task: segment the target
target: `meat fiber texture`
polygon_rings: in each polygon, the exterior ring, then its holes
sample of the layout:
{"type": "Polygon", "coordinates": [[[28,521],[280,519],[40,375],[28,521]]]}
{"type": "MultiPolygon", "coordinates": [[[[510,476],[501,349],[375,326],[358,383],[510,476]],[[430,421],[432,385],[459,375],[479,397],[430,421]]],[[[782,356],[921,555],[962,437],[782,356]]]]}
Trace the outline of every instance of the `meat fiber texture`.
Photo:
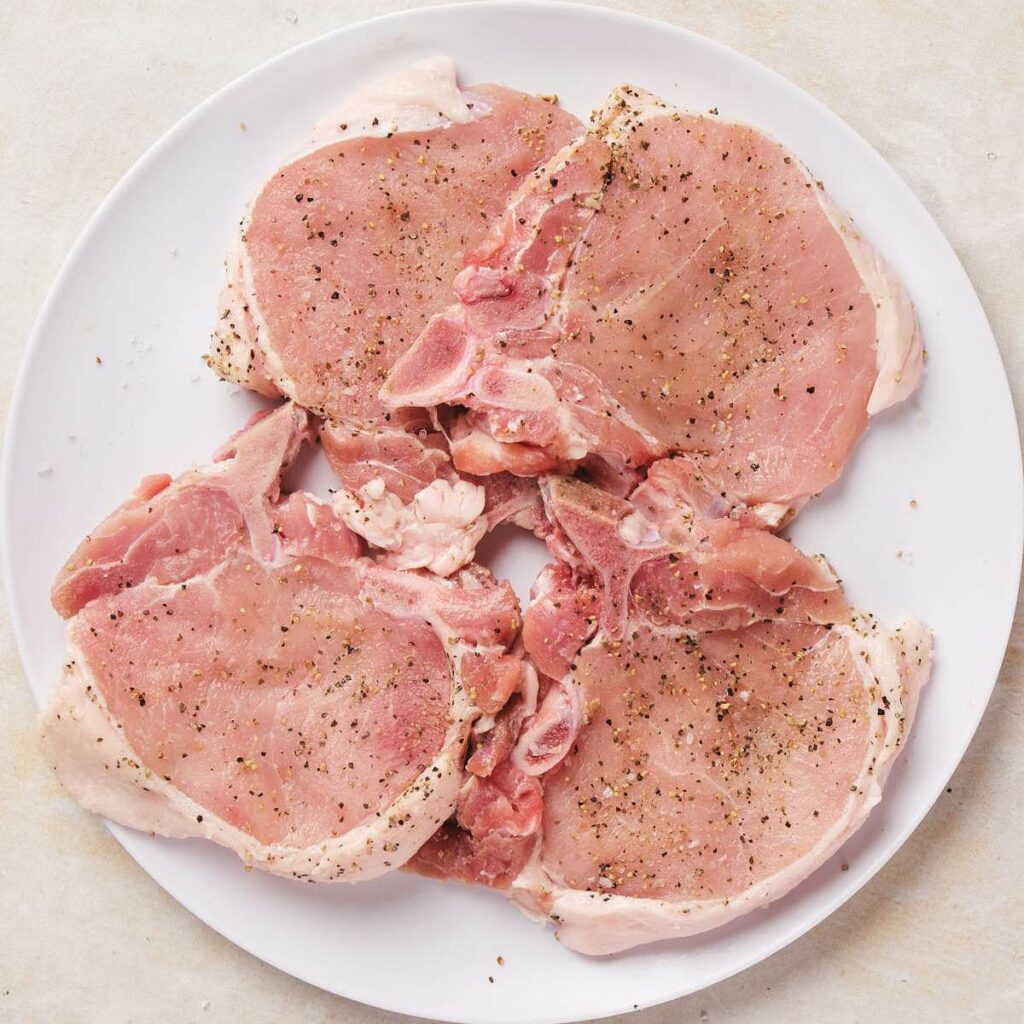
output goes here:
{"type": "Polygon", "coordinates": [[[555,922],[560,939],[583,953],[606,953],[710,928],[780,897],[822,863],[866,818],[905,739],[931,660],[931,634],[914,620],[892,631],[848,607],[832,571],[770,534],[838,476],[871,415],[907,396],[920,378],[924,352],[909,299],[896,279],[797,159],[755,129],[677,110],[636,89],[616,89],[589,130],[527,179],[494,229],[456,279],[457,304],[435,318],[394,369],[381,395],[397,409],[426,406],[445,424],[455,466],[466,473],[542,476],[543,511],[532,523],[559,560],[538,579],[524,622],[524,647],[538,674],[538,711],[519,715],[507,757],[518,784],[486,803],[470,800],[413,862],[414,868],[502,888],[530,915],[555,922]],[[540,798],[522,784],[522,777],[540,779],[540,798]]]}
{"type": "Polygon", "coordinates": [[[572,471],[588,458],[604,460],[609,473],[628,474],[668,454],[691,456],[704,489],[776,526],[837,477],[872,415],[907,396],[921,375],[923,350],[911,304],[899,282],[799,161],[772,139],[752,127],[678,110],[644,91],[625,86],[615,89],[589,129],[529,177],[456,278],[457,303],[436,317],[395,366],[381,394],[392,408],[451,406],[456,414],[450,430],[455,467],[471,473],[572,471]]]}
{"type": "Polygon", "coordinates": [[[534,721],[527,721],[509,761],[527,773],[542,772],[543,810],[531,859],[511,884],[510,895],[528,913],[554,922],[562,942],[586,954],[611,953],[655,940],[700,933],[781,897],[826,860],[862,823],[879,800],[894,759],[902,749],[931,663],[931,633],[915,620],[888,631],[869,615],[850,610],[829,567],[767,531],[729,519],[665,514],[666,499],[656,480],[644,483],[628,502],[567,478],[554,477],[543,484],[547,510],[571,559],[544,570],[525,616],[524,642],[535,666],[552,683],[534,721]]]}
{"type": "Polygon", "coordinates": [[[52,589],[54,606],[68,621],[64,680],[44,713],[44,747],[67,789],[85,806],[127,826],[174,837],[203,836],[232,849],[249,865],[304,880],[364,880],[401,866],[453,812],[464,780],[466,744],[476,722],[498,711],[523,680],[520,657],[509,652],[520,625],[513,591],[476,566],[449,577],[382,567],[361,554],[361,543],[329,505],[304,492],[280,495],[280,476],[310,434],[307,413],[288,403],[255,419],[216,454],[214,461],[177,478],[151,477],[81,543],[52,589]]]}
{"type": "Polygon", "coordinates": [[[461,478],[452,467],[443,436],[422,409],[393,412],[377,394],[393,364],[415,340],[431,316],[449,303],[450,282],[467,251],[477,246],[520,179],[579,132],[579,122],[552,102],[492,84],[459,89],[451,60],[434,57],[368,85],[315,130],[304,151],[270,177],[251,204],[232,252],[209,362],[220,375],[268,396],[285,395],[323,419],[322,445],[343,486],[338,506],[349,527],[387,554],[386,564],[450,574],[471,560],[475,545],[492,522],[495,503],[479,481],[461,478]]]}
{"type": "Polygon", "coordinates": [[[129,825],[173,836],[208,836],[266,870],[306,879],[368,879],[398,867],[498,889],[580,953],[601,954],[707,930],[781,897],[827,859],[867,818],[906,739],[931,662],[931,634],[915,620],[891,630],[848,605],[832,569],[773,533],[839,474],[872,415],[909,395],[920,377],[924,355],[911,304],[898,281],[797,159],[757,129],[679,110],[629,85],[615,89],[586,131],[552,103],[493,85],[459,90],[451,62],[438,57],[368,86],[258,192],[232,255],[210,362],[221,375],[287,402],[231,439],[211,463],[177,478],[151,477],[76,550],[52,591],[55,608],[69,620],[65,680],[46,713],[46,748],[67,786],[87,806],[129,825]],[[511,521],[543,537],[556,561],[537,578],[521,627],[513,593],[470,561],[483,533],[511,521]],[[280,475],[314,431],[305,408],[321,419],[318,437],[343,486],[331,501],[280,492],[280,475]]]}

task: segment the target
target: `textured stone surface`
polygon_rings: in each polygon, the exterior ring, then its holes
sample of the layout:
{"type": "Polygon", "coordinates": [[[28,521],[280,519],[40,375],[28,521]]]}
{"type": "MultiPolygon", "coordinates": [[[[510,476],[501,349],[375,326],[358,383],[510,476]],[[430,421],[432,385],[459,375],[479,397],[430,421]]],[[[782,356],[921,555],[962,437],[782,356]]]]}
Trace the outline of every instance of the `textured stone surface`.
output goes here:
{"type": "MultiPolygon", "coordinates": [[[[268,0],[133,0],[22,0],[0,5],[0,412],[5,415],[24,342],[61,260],[100,200],[147,146],[199,101],[255,64],[309,37],[409,2],[268,0]]],[[[946,232],[978,288],[1004,354],[1019,409],[1024,398],[1024,193],[1024,9],[1019,0],[993,0],[971,5],[880,0],[828,3],[811,0],[677,2],[639,0],[621,5],[695,29],[756,57],[811,91],[867,137],[906,178],[946,232]]],[[[1017,1022],[1024,1013],[1024,908],[1019,877],[1024,869],[1024,684],[1024,622],[1019,612],[1002,678],[976,739],[946,794],[902,851],[856,898],[807,936],[763,964],[696,996],[623,1019],[658,1024],[801,1021],[1017,1022]]],[[[201,1021],[306,1024],[399,1020],[325,994],[264,966],[203,926],[152,883],[95,820],[63,796],[34,749],[34,709],[6,625],[0,640],[0,999],[0,1020],[20,1024],[188,1024],[201,1021]]]]}

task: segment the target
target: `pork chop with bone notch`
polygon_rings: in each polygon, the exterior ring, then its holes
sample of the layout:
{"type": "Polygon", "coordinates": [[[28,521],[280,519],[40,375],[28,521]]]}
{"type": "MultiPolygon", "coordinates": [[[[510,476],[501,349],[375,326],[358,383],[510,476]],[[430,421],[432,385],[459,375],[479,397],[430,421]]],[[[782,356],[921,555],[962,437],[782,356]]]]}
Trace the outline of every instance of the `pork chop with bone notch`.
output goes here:
{"type": "Polygon", "coordinates": [[[507,786],[503,797],[470,804],[411,864],[429,873],[500,888],[528,915],[554,923],[560,940],[584,954],[608,954],[646,943],[705,932],[783,896],[827,860],[864,821],[879,800],[894,759],[903,748],[931,662],[931,633],[916,620],[887,631],[870,616],[850,609],[830,568],[757,525],[680,509],[675,467],[658,465],[629,501],[566,477],[547,477],[541,485],[551,526],[550,543],[562,560],[542,571],[524,618],[524,648],[540,674],[543,697],[536,715],[524,719],[504,770],[539,780],[541,792],[507,786]]]}
{"type": "Polygon", "coordinates": [[[519,658],[509,652],[519,625],[518,605],[509,587],[474,565],[448,578],[381,567],[361,554],[361,543],[330,506],[307,492],[280,495],[280,475],[311,435],[306,412],[289,403],[255,419],[218,452],[213,462],[172,479],[153,476],[80,544],[53,587],[53,604],[68,621],[64,679],[44,712],[44,747],[65,786],[83,805],[125,825],[171,837],[206,837],[227,847],[252,866],[303,880],[364,880],[402,866],[452,813],[465,778],[465,748],[472,729],[498,711],[523,679],[519,658]]]}
{"type": "Polygon", "coordinates": [[[665,497],[654,480],[625,502],[579,483],[557,478],[544,483],[549,512],[577,556],[577,567],[548,569],[526,614],[524,641],[538,668],[572,692],[581,717],[572,743],[546,750],[543,733],[525,731],[512,763],[541,754],[544,811],[533,858],[509,892],[527,913],[554,921],[560,940],[582,952],[599,954],[708,930],[781,897],[827,860],[864,821],[879,799],[892,764],[903,747],[931,661],[931,633],[914,620],[891,631],[849,607],[830,568],[769,533],[726,518],[663,516],[665,497]],[[592,584],[593,601],[581,606],[580,575],[592,584]]]}
{"type": "Polygon", "coordinates": [[[775,526],[837,478],[872,415],[903,399],[917,386],[924,352],[910,301],[899,281],[796,157],[755,128],[677,109],[643,90],[622,86],[614,90],[589,130],[529,176],[456,279],[457,303],[436,317],[393,369],[381,395],[394,408],[450,405],[457,416],[450,429],[455,467],[473,473],[571,471],[587,456],[602,458],[613,472],[629,473],[667,455],[687,456],[705,490],[775,526]]]}
{"type": "Polygon", "coordinates": [[[478,244],[521,178],[568,142],[580,129],[579,121],[550,101],[493,84],[459,88],[451,60],[432,57],[365,86],[335,114],[321,122],[301,154],[271,176],[253,199],[229,258],[220,316],[208,360],[218,374],[268,396],[285,395],[324,419],[321,435],[324,451],[343,484],[344,515],[349,527],[386,552],[396,568],[426,567],[446,575],[468,562],[494,507],[480,482],[462,479],[452,468],[444,440],[423,410],[394,411],[380,403],[377,393],[389,370],[434,314],[447,304],[451,280],[467,252],[478,244]]]}

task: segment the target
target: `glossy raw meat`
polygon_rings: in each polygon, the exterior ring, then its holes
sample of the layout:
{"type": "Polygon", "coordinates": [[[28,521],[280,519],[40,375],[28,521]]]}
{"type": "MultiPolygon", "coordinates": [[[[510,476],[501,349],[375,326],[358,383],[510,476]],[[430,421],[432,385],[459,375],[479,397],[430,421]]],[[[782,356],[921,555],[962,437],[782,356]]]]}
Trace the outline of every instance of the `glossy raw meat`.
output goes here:
{"type": "Polygon", "coordinates": [[[478,244],[521,178],[577,134],[580,122],[551,102],[493,84],[459,90],[452,61],[438,58],[421,62],[367,87],[317,130],[304,153],[279,170],[262,186],[243,223],[241,238],[228,258],[228,277],[209,360],[216,372],[265,394],[282,394],[325,419],[322,446],[350,496],[349,527],[392,555],[394,565],[450,573],[468,561],[485,525],[480,520],[483,496],[478,488],[458,487],[442,440],[421,410],[392,411],[380,403],[377,392],[395,361],[410,346],[432,315],[450,302],[450,281],[461,265],[464,253],[478,244]],[[413,497],[432,482],[436,486],[413,508],[413,497]]]}
{"type": "Polygon", "coordinates": [[[648,518],[634,505],[573,481],[553,477],[544,483],[546,506],[579,568],[552,567],[542,576],[524,622],[525,647],[539,670],[555,680],[533,723],[528,720],[509,762],[526,773],[543,772],[543,812],[533,857],[511,886],[510,895],[528,912],[554,921],[561,941],[584,953],[608,953],[655,940],[704,931],[780,897],[826,860],[861,823],[878,800],[893,759],[902,747],[930,663],[930,634],[912,621],[891,632],[849,609],[832,572],[776,536],[726,520],[648,518]]]}
{"type": "Polygon", "coordinates": [[[214,464],[147,484],[84,541],[54,587],[54,605],[70,619],[64,681],[45,714],[45,746],[66,787],[86,806],[127,825],[171,836],[205,836],[229,847],[254,866],[303,879],[360,880],[403,865],[452,812],[464,780],[465,745],[475,720],[498,711],[523,679],[519,657],[507,653],[519,627],[513,592],[476,567],[447,578],[385,568],[360,555],[360,543],[330,506],[302,491],[280,499],[279,475],[307,433],[306,414],[289,403],[250,424],[220,452],[214,464]]]}
{"type": "Polygon", "coordinates": [[[507,470],[524,475],[574,468],[584,456],[597,454],[615,471],[636,469],[665,454],[690,453],[704,488],[774,525],[837,477],[871,416],[911,392],[922,370],[922,347],[910,303],[901,285],[795,157],[757,129],[674,109],[647,93],[622,86],[614,91],[590,130],[530,176],[456,279],[457,304],[436,317],[393,370],[382,394],[395,409],[446,404],[467,408],[452,430],[454,464],[476,474],[507,470]]]}

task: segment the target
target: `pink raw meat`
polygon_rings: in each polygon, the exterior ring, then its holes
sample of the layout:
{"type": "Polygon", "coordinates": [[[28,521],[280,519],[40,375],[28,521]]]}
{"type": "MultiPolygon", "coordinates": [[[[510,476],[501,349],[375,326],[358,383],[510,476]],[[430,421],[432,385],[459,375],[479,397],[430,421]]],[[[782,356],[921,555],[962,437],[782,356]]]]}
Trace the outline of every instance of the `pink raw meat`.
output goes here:
{"type": "Polygon", "coordinates": [[[456,808],[470,731],[483,713],[497,713],[522,682],[520,659],[509,652],[520,623],[511,588],[474,566],[448,579],[385,568],[360,555],[360,543],[328,505],[303,491],[279,497],[279,475],[308,433],[306,414],[290,403],[251,422],[208,465],[145,485],[82,543],[54,587],[54,604],[70,620],[64,680],[45,713],[45,746],[65,785],[85,806],[133,827],[171,836],[206,836],[232,849],[251,865],[296,878],[362,880],[403,865],[456,808]]]}
{"type": "Polygon", "coordinates": [[[276,172],[257,194],[244,221],[240,240],[228,258],[228,280],[208,362],[219,374],[267,395],[283,394],[324,419],[322,446],[352,499],[346,520],[352,529],[391,553],[394,566],[450,572],[465,564],[484,529],[479,489],[459,486],[443,442],[422,410],[394,412],[380,402],[377,392],[395,361],[411,345],[433,314],[448,304],[451,278],[502,211],[519,179],[569,141],[580,129],[579,121],[550,101],[492,84],[459,90],[452,61],[438,58],[421,62],[366,87],[335,116],[319,126],[305,153],[276,172]],[[433,483],[435,487],[415,509],[410,506],[415,494],[433,483]],[[424,537],[422,522],[435,526],[424,537]]]}
{"type": "MultiPolygon", "coordinates": [[[[247,540],[258,557],[272,563],[279,555],[281,544],[272,524],[273,509],[280,495],[280,477],[310,436],[306,413],[288,404],[272,415],[258,416],[217,451],[211,464],[189,470],[173,482],[168,475],[147,476],[129,499],[83,540],[58,575],[51,594],[54,607],[66,619],[94,599],[124,590],[148,578],[157,583],[176,583],[207,571],[243,540],[247,540]]],[[[352,555],[359,553],[358,540],[343,530],[343,544],[352,555]]]]}
{"type": "MultiPolygon", "coordinates": [[[[533,720],[527,720],[508,762],[529,777],[542,772],[543,810],[531,858],[508,892],[527,913],[554,921],[560,940],[582,953],[610,953],[655,940],[702,932],[782,896],[828,858],[866,818],[907,735],[918,694],[930,670],[931,637],[923,625],[912,621],[891,632],[848,608],[836,579],[823,562],[807,558],[778,536],[725,519],[643,513],[632,503],[563,477],[543,482],[547,512],[576,554],[577,570],[551,566],[542,576],[525,617],[524,640],[534,664],[554,681],[533,720]]],[[[497,843],[498,836],[474,835],[478,845],[497,843]]]]}
{"type": "Polygon", "coordinates": [[[848,605],[832,569],[770,533],[839,475],[871,415],[908,396],[924,360],[912,308],[898,281],[794,157],[755,129],[677,110],[633,87],[616,88],[588,132],[554,104],[495,85],[459,89],[450,60],[424,61],[365,88],[258,192],[231,255],[210,366],[255,391],[293,400],[252,420],[205,464],[177,477],[151,476],[78,546],[54,583],[52,604],[68,621],[64,680],[44,714],[44,747],[67,787],[83,805],[140,830],[218,841],[252,866],[301,880],[367,880],[397,868],[496,887],[576,950],[597,955],[713,928],[782,896],[828,858],[866,819],[904,742],[931,663],[931,634],[914,620],[890,632],[848,605]],[[506,521],[534,531],[558,560],[538,576],[522,628],[513,591],[470,561],[484,532],[506,521]],[[332,501],[281,491],[281,475],[315,434],[343,485],[332,501]],[[455,271],[456,305],[442,312],[455,271]]]}
{"type": "Polygon", "coordinates": [[[454,464],[478,475],[505,470],[524,475],[571,470],[587,456],[599,455],[614,473],[629,472],[667,454],[689,453],[702,487],[774,525],[837,478],[871,415],[906,397],[918,382],[924,356],[912,308],[900,284],[804,167],[779,144],[751,127],[677,110],[644,91],[619,86],[587,132],[528,177],[456,279],[457,304],[435,318],[394,368],[381,394],[394,409],[448,405],[465,409],[451,430],[454,464]]]}
{"type": "Polygon", "coordinates": [[[429,877],[464,880],[506,890],[527,866],[537,841],[537,833],[543,811],[541,787],[537,780],[514,768],[507,760],[503,760],[485,777],[473,776],[466,784],[460,796],[457,814],[425,844],[408,865],[410,870],[429,877]]]}

